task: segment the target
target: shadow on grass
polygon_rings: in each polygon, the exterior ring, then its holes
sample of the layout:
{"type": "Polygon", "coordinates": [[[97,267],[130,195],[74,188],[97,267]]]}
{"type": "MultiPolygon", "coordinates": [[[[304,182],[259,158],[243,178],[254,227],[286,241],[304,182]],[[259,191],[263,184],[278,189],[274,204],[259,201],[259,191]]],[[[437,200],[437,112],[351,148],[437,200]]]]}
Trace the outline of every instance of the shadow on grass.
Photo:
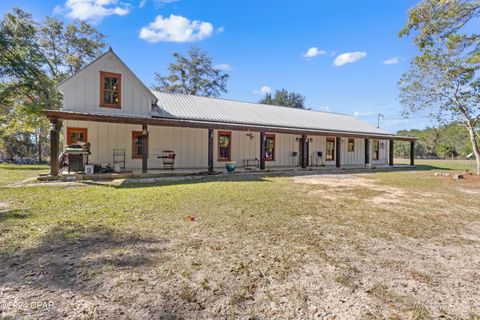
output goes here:
{"type": "MultiPolygon", "coordinates": [[[[420,168],[413,168],[409,166],[391,168],[385,167],[373,169],[334,169],[328,170],[324,169],[318,170],[293,171],[271,172],[261,172],[239,173],[229,174],[207,175],[201,175],[181,177],[168,177],[154,178],[132,179],[128,179],[124,181],[119,185],[113,186],[120,189],[129,188],[136,188],[160,186],[186,185],[213,182],[271,182],[270,178],[276,178],[302,176],[317,175],[348,175],[362,173],[389,172],[398,172],[424,170],[433,170],[437,168],[429,166],[423,166],[420,168]]],[[[102,185],[111,187],[113,185],[103,184],[102,185]]],[[[92,184],[98,184],[94,182],[92,184]]]]}
{"type": "Polygon", "coordinates": [[[31,215],[26,210],[14,209],[9,209],[11,210],[0,211],[0,222],[3,222],[7,220],[15,220],[28,218],[31,215]]]}
{"type": "Polygon", "coordinates": [[[106,270],[113,271],[145,267],[167,258],[166,249],[170,241],[163,238],[144,237],[140,235],[123,233],[107,227],[89,227],[74,223],[66,223],[56,226],[46,235],[41,238],[39,243],[36,247],[13,253],[5,253],[0,256],[0,283],[11,287],[33,286],[34,289],[49,288],[53,290],[60,289],[68,289],[74,292],[92,292],[102,285],[105,278],[101,273],[106,270]]]}

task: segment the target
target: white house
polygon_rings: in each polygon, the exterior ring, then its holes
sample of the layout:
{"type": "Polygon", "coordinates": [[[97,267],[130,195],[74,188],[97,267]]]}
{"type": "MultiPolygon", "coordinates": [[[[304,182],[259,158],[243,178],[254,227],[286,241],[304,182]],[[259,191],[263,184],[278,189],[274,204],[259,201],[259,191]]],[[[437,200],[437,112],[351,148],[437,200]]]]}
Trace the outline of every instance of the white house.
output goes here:
{"type": "MultiPolygon", "coordinates": [[[[103,164],[114,162],[114,152],[123,152],[125,156],[125,170],[142,170],[162,168],[162,151],[171,149],[175,154],[175,168],[197,168],[213,171],[217,168],[224,168],[226,162],[235,161],[237,167],[257,165],[260,170],[275,167],[307,167],[311,166],[356,167],[393,165],[393,140],[411,141],[411,150],[413,150],[414,138],[397,136],[347,115],[266,105],[237,101],[178,94],[155,92],[146,87],[111,49],[83,69],[60,83],[57,88],[63,94],[63,105],[60,111],[47,111],[46,115],[51,121],[52,175],[58,175],[58,148],[59,132],[62,121],[65,145],[81,141],[91,143],[90,163],[103,164]]],[[[413,151],[410,164],[413,165],[413,151]]]]}

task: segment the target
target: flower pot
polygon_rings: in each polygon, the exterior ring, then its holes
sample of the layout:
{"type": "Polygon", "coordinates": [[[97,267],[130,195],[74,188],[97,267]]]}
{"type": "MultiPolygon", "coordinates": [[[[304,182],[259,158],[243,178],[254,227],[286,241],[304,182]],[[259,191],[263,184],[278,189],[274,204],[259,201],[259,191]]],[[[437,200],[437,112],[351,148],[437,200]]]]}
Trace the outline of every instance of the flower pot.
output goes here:
{"type": "Polygon", "coordinates": [[[231,173],[235,171],[236,166],[236,162],[226,162],[225,166],[227,171],[227,172],[231,173]]]}

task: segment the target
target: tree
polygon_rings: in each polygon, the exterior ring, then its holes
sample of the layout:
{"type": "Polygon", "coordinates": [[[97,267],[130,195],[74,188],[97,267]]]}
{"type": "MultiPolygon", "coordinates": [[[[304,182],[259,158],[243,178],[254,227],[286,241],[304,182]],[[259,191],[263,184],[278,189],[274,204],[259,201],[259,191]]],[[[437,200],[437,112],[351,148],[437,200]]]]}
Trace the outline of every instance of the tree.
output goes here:
{"type": "Polygon", "coordinates": [[[156,80],[157,84],[154,86],[154,90],[166,92],[187,94],[211,97],[217,97],[227,92],[227,83],[229,76],[221,70],[213,66],[212,62],[212,58],[198,48],[192,47],[188,52],[188,57],[184,57],[179,53],[172,53],[176,61],[168,66],[169,75],[164,76],[159,73],[155,73],[156,80]]]}
{"type": "Polygon", "coordinates": [[[467,32],[467,23],[480,14],[480,1],[458,0],[426,0],[411,10],[407,24],[400,32],[400,36],[408,35],[413,31],[417,32],[415,42],[421,53],[412,61],[409,71],[402,76],[399,83],[401,92],[400,97],[401,102],[404,106],[404,112],[407,116],[411,113],[426,111],[437,121],[455,120],[463,124],[468,131],[471,145],[477,161],[477,174],[480,174],[480,158],[479,143],[480,137],[477,131],[480,124],[480,80],[479,76],[480,62],[480,35],[467,32]]]}
{"type": "Polygon", "coordinates": [[[282,106],[301,109],[305,109],[304,103],[305,97],[298,93],[293,92],[289,92],[284,89],[276,90],[273,97],[270,93],[266,93],[264,97],[258,101],[259,103],[264,104],[282,106]]]}
{"type": "Polygon", "coordinates": [[[87,23],[79,21],[75,21],[67,26],[62,22],[54,18],[47,18],[40,23],[33,20],[31,14],[16,8],[4,16],[0,23],[0,124],[3,128],[0,132],[0,138],[7,142],[9,136],[27,137],[33,133],[36,137],[39,161],[42,159],[42,142],[45,141],[48,124],[42,110],[59,108],[61,104],[61,98],[55,88],[55,84],[77,71],[96,57],[105,46],[104,36],[87,23]]]}

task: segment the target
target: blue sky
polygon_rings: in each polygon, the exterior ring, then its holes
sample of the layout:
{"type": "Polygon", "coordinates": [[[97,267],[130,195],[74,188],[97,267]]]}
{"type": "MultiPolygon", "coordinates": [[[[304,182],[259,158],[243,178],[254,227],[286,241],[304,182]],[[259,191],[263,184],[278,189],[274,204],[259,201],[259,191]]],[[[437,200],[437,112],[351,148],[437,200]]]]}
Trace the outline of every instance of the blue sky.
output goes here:
{"type": "Polygon", "coordinates": [[[71,0],[52,1],[26,0],[6,1],[0,2],[0,10],[2,14],[17,6],[32,13],[37,20],[43,19],[46,15],[55,16],[68,22],[74,17],[85,19],[95,24],[98,30],[107,35],[107,42],[148,87],[153,84],[155,71],[165,72],[173,52],[185,53],[192,44],[211,54],[215,63],[227,69],[230,76],[226,98],[248,101],[257,101],[265,91],[284,88],[301,93],[306,97],[306,105],[312,109],[350,114],[376,125],[378,112],[386,115],[380,126],[392,132],[406,128],[422,128],[430,124],[426,118],[401,119],[399,112],[401,108],[398,99],[397,81],[408,68],[409,62],[416,52],[411,38],[398,38],[397,34],[406,21],[408,9],[416,5],[417,1],[409,0],[322,1],[314,0],[281,1],[275,0],[262,1],[246,0],[211,1],[205,0],[71,0]]]}

